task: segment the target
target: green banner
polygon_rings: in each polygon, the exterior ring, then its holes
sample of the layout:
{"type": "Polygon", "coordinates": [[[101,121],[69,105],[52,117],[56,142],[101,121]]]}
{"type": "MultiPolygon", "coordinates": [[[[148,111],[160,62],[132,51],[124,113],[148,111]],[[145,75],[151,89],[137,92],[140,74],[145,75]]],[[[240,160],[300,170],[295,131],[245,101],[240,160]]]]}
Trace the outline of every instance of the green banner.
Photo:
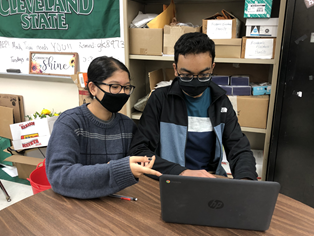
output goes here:
{"type": "Polygon", "coordinates": [[[0,36],[6,37],[23,38],[41,38],[64,39],[80,39],[109,38],[120,37],[120,27],[119,0],[0,0],[0,36]]]}

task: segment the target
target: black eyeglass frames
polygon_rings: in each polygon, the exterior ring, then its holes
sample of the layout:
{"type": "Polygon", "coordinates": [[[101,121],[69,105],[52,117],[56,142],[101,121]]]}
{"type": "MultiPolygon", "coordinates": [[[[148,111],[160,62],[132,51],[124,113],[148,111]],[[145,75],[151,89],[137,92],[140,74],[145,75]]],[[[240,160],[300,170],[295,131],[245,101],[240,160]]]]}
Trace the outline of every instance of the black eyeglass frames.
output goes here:
{"type": "Polygon", "coordinates": [[[100,83],[96,83],[99,84],[105,85],[109,86],[109,92],[113,94],[117,94],[121,92],[122,88],[123,89],[125,94],[131,95],[135,88],[135,86],[131,85],[127,85],[123,86],[119,84],[114,84],[100,83]]]}
{"type": "Polygon", "coordinates": [[[212,73],[207,73],[195,75],[191,74],[179,74],[178,72],[178,76],[182,82],[188,82],[192,81],[195,77],[201,82],[206,82],[210,80],[212,75],[210,74],[212,73]]]}

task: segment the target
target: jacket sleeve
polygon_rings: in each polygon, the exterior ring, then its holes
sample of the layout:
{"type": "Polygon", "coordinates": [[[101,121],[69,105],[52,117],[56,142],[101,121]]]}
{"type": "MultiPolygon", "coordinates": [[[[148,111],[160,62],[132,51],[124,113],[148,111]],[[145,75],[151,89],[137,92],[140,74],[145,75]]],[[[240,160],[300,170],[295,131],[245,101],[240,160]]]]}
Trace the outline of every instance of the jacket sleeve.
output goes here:
{"type": "MultiPolygon", "coordinates": [[[[138,128],[132,140],[131,145],[129,152],[129,156],[151,156],[155,155],[156,159],[153,168],[163,174],[169,174],[178,175],[187,168],[181,166],[181,165],[166,160],[156,154],[156,152],[159,146],[160,138],[160,119],[162,108],[162,99],[165,99],[164,95],[160,91],[156,90],[151,95],[147,103],[140,120],[138,126],[138,128]]],[[[158,178],[153,176],[149,176],[153,178],[158,178]]]]}
{"type": "Polygon", "coordinates": [[[227,116],[223,136],[223,143],[232,174],[235,179],[250,178],[248,179],[256,180],[258,176],[256,172],[256,164],[255,159],[251,150],[249,141],[246,136],[242,132],[235,112],[228,98],[229,107],[228,107],[227,116]]]}
{"type": "Polygon", "coordinates": [[[80,150],[81,150],[78,137],[73,130],[79,126],[75,124],[67,124],[57,120],[50,138],[46,155],[46,168],[47,176],[52,188],[55,192],[65,196],[83,199],[88,199],[102,197],[115,193],[137,182],[131,171],[129,163],[129,157],[125,157],[117,160],[111,160],[110,163],[102,163],[91,165],[84,164],[85,160],[80,157],[80,150]]]}

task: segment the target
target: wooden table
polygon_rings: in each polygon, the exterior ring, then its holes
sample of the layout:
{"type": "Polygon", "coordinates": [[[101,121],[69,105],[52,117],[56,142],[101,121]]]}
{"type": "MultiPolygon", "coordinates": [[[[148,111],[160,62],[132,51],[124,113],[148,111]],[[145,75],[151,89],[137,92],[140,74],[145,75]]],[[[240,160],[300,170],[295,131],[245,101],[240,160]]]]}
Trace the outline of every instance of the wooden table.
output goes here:
{"type": "Polygon", "coordinates": [[[161,217],[159,187],[159,182],[145,176],[141,178],[139,183],[123,190],[118,194],[129,196],[137,197],[139,201],[129,201],[107,197],[91,200],[80,200],[64,197],[55,193],[50,189],[32,196],[23,200],[0,211],[0,235],[11,235],[220,235],[246,235],[250,236],[259,235],[266,235],[283,236],[292,235],[298,236],[305,235],[314,235],[314,209],[306,205],[281,194],[279,196],[270,227],[266,232],[251,231],[234,229],[167,223],[162,221],[161,217]]]}

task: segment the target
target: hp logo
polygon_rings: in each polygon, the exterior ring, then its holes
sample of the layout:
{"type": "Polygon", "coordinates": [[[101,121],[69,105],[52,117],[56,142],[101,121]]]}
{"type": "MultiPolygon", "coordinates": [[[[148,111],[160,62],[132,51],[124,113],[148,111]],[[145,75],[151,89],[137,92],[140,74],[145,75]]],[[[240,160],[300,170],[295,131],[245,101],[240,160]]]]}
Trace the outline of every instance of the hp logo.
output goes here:
{"type": "Polygon", "coordinates": [[[208,204],[208,206],[212,209],[220,209],[224,207],[224,203],[222,201],[218,200],[211,200],[208,204]]]}

